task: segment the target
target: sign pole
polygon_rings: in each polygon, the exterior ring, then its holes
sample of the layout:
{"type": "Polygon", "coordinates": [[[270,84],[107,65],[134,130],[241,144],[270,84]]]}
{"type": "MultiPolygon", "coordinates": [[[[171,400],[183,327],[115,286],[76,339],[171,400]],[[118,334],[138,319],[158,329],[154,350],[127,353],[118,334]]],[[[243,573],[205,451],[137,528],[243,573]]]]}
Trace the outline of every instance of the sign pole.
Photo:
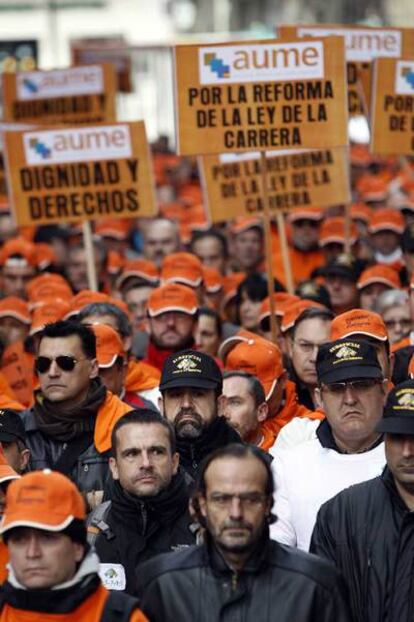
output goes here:
{"type": "Polygon", "coordinates": [[[98,291],[98,284],[97,280],[96,267],[94,259],[94,249],[92,237],[91,226],[89,221],[83,221],[82,224],[84,247],[85,247],[86,255],[87,272],[88,278],[89,289],[93,291],[98,291]]]}
{"type": "Polygon", "coordinates": [[[351,254],[351,216],[350,205],[346,203],[345,208],[344,231],[345,235],[345,239],[344,250],[346,254],[351,254]]]}
{"type": "Polygon", "coordinates": [[[275,292],[272,261],[271,234],[271,223],[269,205],[269,201],[267,185],[266,162],[265,151],[260,151],[260,169],[261,173],[264,204],[263,221],[264,225],[265,243],[266,264],[268,284],[268,291],[270,306],[270,324],[272,339],[273,343],[277,344],[277,336],[276,313],[274,297],[275,292]]]}

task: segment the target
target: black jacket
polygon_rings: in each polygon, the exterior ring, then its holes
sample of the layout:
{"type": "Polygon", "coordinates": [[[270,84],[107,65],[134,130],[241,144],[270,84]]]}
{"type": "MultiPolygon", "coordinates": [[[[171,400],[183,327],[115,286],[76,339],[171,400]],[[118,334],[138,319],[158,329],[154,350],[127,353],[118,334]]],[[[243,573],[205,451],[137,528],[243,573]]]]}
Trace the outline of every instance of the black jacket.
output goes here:
{"type": "MultiPolygon", "coordinates": [[[[112,481],[109,488],[111,502],[103,522],[99,521],[95,527],[100,531],[94,542],[95,548],[102,563],[120,564],[124,567],[126,579],[126,592],[132,592],[136,582],[135,573],[137,565],[156,555],[195,544],[195,533],[192,528],[192,521],[188,510],[189,498],[184,475],[179,471],[173,478],[169,486],[154,497],[139,498],[124,491],[118,481],[112,481]]],[[[93,516],[98,512],[98,508],[89,516],[88,523],[94,525],[93,516]]]]}
{"type": "Polygon", "coordinates": [[[216,417],[198,439],[177,438],[177,450],[180,455],[180,464],[190,476],[194,478],[199,465],[203,458],[215,450],[231,443],[243,443],[237,432],[231,427],[223,417],[216,417]]]}
{"type": "Polygon", "coordinates": [[[392,474],[386,468],[381,476],[346,489],[324,504],[320,509],[311,542],[310,551],[334,562],[341,571],[349,587],[350,602],[355,622],[413,622],[414,615],[414,513],[409,511],[396,490],[392,474]]]}
{"type": "Polygon", "coordinates": [[[248,562],[242,573],[236,574],[230,569],[216,549],[210,544],[192,547],[187,550],[160,556],[143,564],[137,571],[140,606],[151,622],[315,622],[350,622],[344,584],[334,568],[320,559],[298,550],[278,544],[267,537],[248,562]]]}

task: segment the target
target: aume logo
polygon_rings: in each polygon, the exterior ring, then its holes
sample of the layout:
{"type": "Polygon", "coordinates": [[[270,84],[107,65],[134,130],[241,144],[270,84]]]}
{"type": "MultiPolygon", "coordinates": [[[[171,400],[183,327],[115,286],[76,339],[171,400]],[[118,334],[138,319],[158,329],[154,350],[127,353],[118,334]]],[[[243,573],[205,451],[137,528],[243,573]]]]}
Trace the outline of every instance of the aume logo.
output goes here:
{"type": "Polygon", "coordinates": [[[47,163],[64,163],[94,160],[121,159],[130,157],[132,153],[130,130],[129,125],[109,125],[84,128],[77,128],[31,132],[23,134],[23,141],[26,161],[27,165],[39,165],[47,163]]]}
{"type": "Polygon", "coordinates": [[[72,68],[61,70],[45,71],[21,72],[16,75],[17,93],[18,100],[29,100],[91,94],[99,94],[103,92],[104,88],[103,68],[99,66],[85,66],[72,68]]]}
{"type": "Polygon", "coordinates": [[[413,95],[414,93],[414,61],[408,61],[400,60],[396,62],[395,81],[395,92],[402,95],[406,94],[413,95]]]}
{"type": "Polygon", "coordinates": [[[219,84],[269,81],[290,81],[308,79],[320,79],[324,77],[324,45],[322,41],[306,41],[308,42],[282,43],[267,43],[251,45],[244,44],[226,46],[204,47],[199,47],[199,74],[200,84],[219,84]]]}

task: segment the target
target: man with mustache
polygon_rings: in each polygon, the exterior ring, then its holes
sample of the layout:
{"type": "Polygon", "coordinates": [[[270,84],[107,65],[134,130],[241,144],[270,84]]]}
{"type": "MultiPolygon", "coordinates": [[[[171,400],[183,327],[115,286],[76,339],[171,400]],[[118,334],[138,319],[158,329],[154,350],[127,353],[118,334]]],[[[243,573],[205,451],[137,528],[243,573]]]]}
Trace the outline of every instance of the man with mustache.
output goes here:
{"type": "Polygon", "coordinates": [[[413,619],[412,563],[414,550],[414,380],[409,380],[396,386],[389,394],[382,417],[377,426],[377,431],[385,434],[385,451],[387,464],[381,476],[351,487],[340,493],[321,507],[311,541],[311,551],[334,562],[344,575],[349,587],[350,603],[355,622],[382,622],[390,620],[408,621],[413,619]]]}
{"type": "Polygon", "coordinates": [[[333,620],[337,622],[350,622],[350,617],[342,580],[334,568],[318,558],[279,544],[269,539],[268,525],[276,519],[272,514],[274,484],[271,470],[262,452],[257,447],[232,444],[214,451],[200,466],[193,503],[198,520],[206,530],[203,545],[190,547],[186,550],[159,556],[139,567],[137,572],[138,592],[142,609],[152,622],[196,621],[201,622],[236,620],[264,622],[325,622],[333,620]]]}
{"type": "Polygon", "coordinates": [[[218,407],[222,392],[222,374],[214,358],[204,353],[193,350],[184,350],[171,355],[166,361],[162,370],[160,385],[161,397],[159,406],[164,415],[174,426],[177,439],[177,450],[180,456],[180,463],[190,476],[194,476],[201,460],[216,449],[230,443],[242,443],[240,437],[227,422],[224,417],[218,416],[218,407]]]}

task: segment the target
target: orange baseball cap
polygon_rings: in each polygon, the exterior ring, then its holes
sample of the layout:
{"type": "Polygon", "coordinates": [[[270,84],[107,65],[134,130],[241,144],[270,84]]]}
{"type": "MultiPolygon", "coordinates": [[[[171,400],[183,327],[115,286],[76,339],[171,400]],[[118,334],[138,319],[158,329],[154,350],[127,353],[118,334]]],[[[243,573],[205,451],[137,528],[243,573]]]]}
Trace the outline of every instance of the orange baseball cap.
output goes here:
{"type": "Polygon", "coordinates": [[[36,267],[37,264],[36,259],[36,252],[35,245],[27,241],[22,237],[17,237],[6,241],[0,251],[0,265],[9,265],[11,262],[17,265],[17,261],[21,265],[36,267]],[[19,256],[15,258],[14,256],[19,256]]]}
{"type": "Polygon", "coordinates": [[[124,259],[123,255],[118,252],[113,250],[109,250],[107,257],[107,272],[111,275],[117,276],[121,271],[123,267],[124,263],[124,259]]]}
{"type": "Polygon", "coordinates": [[[353,309],[335,317],[331,325],[331,340],[333,341],[357,335],[364,335],[380,341],[384,341],[388,340],[388,335],[386,327],[380,315],[374,312],[362,309],[353,309]]]}
{"type": "Polygon", "coordinates": [[[31,279],[27,284],[26,289],[29,300],[35,300],[43,298],[37,294],[45,285],[44,296],[42,297],[48,297],[49,292],[54,296],[54,288],[57,286],[66,288],[68,296],[66,297],[73,297],[73,292],[68,282],[62,275],[55,273],[43,273],[31,279]]]}
{"type": "Polygon", "coordinates": [[[250,229],[255,228],[262,228],[262,220],[258,217],[248,217],[242,216],[234,219],[234,220],[231,226],[231,232],[236,235],[244,232],[250,229]]]}
{"type": "Polygon", "coordinates": [[[360,290],[372,284],[377,283],[383,284],[393,289],[399,289],[401,285],[400,279],[398,274],[392,267],[382,264],[377,264],[364,270],[359,278],[357,282],[357,288],[360,290]]]}
{"type": "Polygon", "coordinates": [[[289,211],[288,218],[288,222],[293,223],[299,220],[312,220],[318,222],[322,220],[324,213],[323,209],[319,207],[313,206],[308,207],[298,207],[293,209],[289,211]]]}
{"type": "Polygon", "coordinates": [[[96,347],[98,364],[100,368],[108,368],[113,366],[118,357],[125,358],[125,352],[120,335],[110,326],[102,324],[93,324],[91,327],[96,337],[96,347]]]}
{"type": "MultiPolygon", "coordinates": [[[[284,292],[276,292],[273,297],[275,305],[275,314],[279,317],[283,317],[286,309],[288,307],[295,302],[301,301],[298,296],[284,292]]],[[[259,322],[269,317],[271,313],[270,308],[270,297],[266,297],[262,302],[260,311],[259,322]]]]}
{"type": "Polygon", "coordinates": [[[225,366],[226,370],[238,370],[250,373],[257,377],[260,381],[264,389],[266,396],[266,401],[270,398],[276,386],[278,380],[284,371],[282,354],[278,346],[262,338],[256,339],[251,339],[240,336],[239,341],[231,350],[227,355],[225,366]]]}
{"type": "Polygon", "coordinates": [[[300,300],[289,305],[285,310],[281,323],[280,329],[283,334],[292,328],[293,328],[302,313],[309,308],[326,309],[323,305],[314,301],[305,299],[300,299],[300,300]]]}
{"type": "Polygon", "coordinates": [[[6,495],[6,509],[0,524],[0,533],[3,534],[16,527],[29,527],[56,532],[62,531],[68,527],[75,518],[83,522],[86,517],[85,504],[82,497],[75,484],[62,474],[48,469],[34,471],[26,474],[9,485],[6,495]]]}
{"type": "Polygon", "coordinates": [[[165,257],[161,265],[160,275],[162,284],[173,283],[180,283],[189,287],[197,288],[203,281],[203,266],[198,257],[191,253],[183,252],[177,252],[165,257]]]}
{"type": "Polygon", "coordinates": [[[357,189],[361,198],[365,201],[370,202],[383,201],[387,198],[388,194],[388,185],[386,181],[382,178],[378,176],[368,175],[364,175],[364,177],[359,180],[357,184],[357,189]]]}
{"type": "Polygon", "coordinates": [[[223,289],[224,293],[223,302],[223,308],[230,300],[236,296],[238,287],[242,281],[246,278],[246,274],[243,272],[235,272],[230,274],[223,277],[223,289]]]}
{"type": "Polygon", "coordinates": [[[82,290],[72,298],[71,305],[71,309],[69,314],[64,318],[67,319],[70,317],[79,313],[83,308],[92,303],[109,302],[109,296],[101,292],[97,292],[90,290],[86,289],[82,290]]]}
{"type": "Polygon", "coordinates": [[[216,268],[207,267],[203,267],[203,278],[205,291],[210,294],[216,293],[223,289],[223,277],[220,273],[216,268]]]}
{"type": "Polygon", "coordinates": [[[122,241],[127,239],[131,228],[131,221],[128,219],[103,219],[95,223],[95,233],[103,237],[107,237],[122,241]]]}
{"type": "Polygon", "coordinates": [[[356,203],[351,205],[350,212],[351,219],[355,221],[361,220],[366,224],[368,224],[373,212],[371,207],[363,203],[356,203]]]}
{"type": "Polygon", "coordinates": [[[57,262],[57,258],[55,253],[53,249],[49,244],[45,243],[36,243],[35,246],[36,260],[36,264],[39,270],[45,270],[49,267],[57,262]]]}
{"type": "Polygon", "coordinates": [[[159,273],[157,267],[153,262],[143,259],[134,259],[125,261],[122,272],[117,281],[117,287],[120,289],[128,278],[133,277],[137,278],[152,285],[158,284],[159,280],[159,273]]]}
{"type": "Polygon", "coordinates": [[[368,146],[364,144],[352,144],[350,148],[350,159],[351,165],[366,168],[368,167],[371,161],[371,156],[369,152],[368,146]]]}
{"type": "Polygon", "coordinates": [[[8,317],[12,317],[24,324],[30,325],[31,319],[28,305],[25,301],[20,298],[13,296],[8,296],[0,300],[0,318],[8,317]]]}
{"type": "Polygon", "coordinates": [[[150,317],[156,317],[161,314],[168,312],[175,311],[185,313],[189,315],[194,315],[197,313],[198,305],[196,294],[190,287],[176,283],[169,283],[155,289],[150,295],[148,301],[147,310],[150,317]]]}
{"type": "Polygon", "coordinates": [[[0,485],[6,482],[20,478],[20,475],[11,467],[7,461],[3,448],[0,443],[0,485]]]}
{"type": "Polygon", "coordinates": [[[63,319],[70,311],[71,308],[69,303],[64,301],[53,298],[49,299],[45,299],[34,309],[32,317],[32,323],[30,333],[31,336],[42,330],[49,323],[53,323],[63,319]]]}
{"type": "Polygon", "coordinates": [[[388,208],[384,208],[374,212],[371,217],[368,228],[369,233],[373,234],[382,231],[392,231],[398,234],[402,234],[405,227],[405,221],[402,213],[394,209],[388,208]]]}
{"type": "MultiPolygon", "coordinates": [[[[321,226],[319,238],[319,244],[321,248],[332,243],[336,243],[345,244],[345,219],[342,217],[335,217],[333,218],[329,218],[324,221],[321,226]]],[[[357,240],[358,236],[358,232],[355,223],[351,222],[350,233],[350,245],[354,244],[357,240]]]]}

